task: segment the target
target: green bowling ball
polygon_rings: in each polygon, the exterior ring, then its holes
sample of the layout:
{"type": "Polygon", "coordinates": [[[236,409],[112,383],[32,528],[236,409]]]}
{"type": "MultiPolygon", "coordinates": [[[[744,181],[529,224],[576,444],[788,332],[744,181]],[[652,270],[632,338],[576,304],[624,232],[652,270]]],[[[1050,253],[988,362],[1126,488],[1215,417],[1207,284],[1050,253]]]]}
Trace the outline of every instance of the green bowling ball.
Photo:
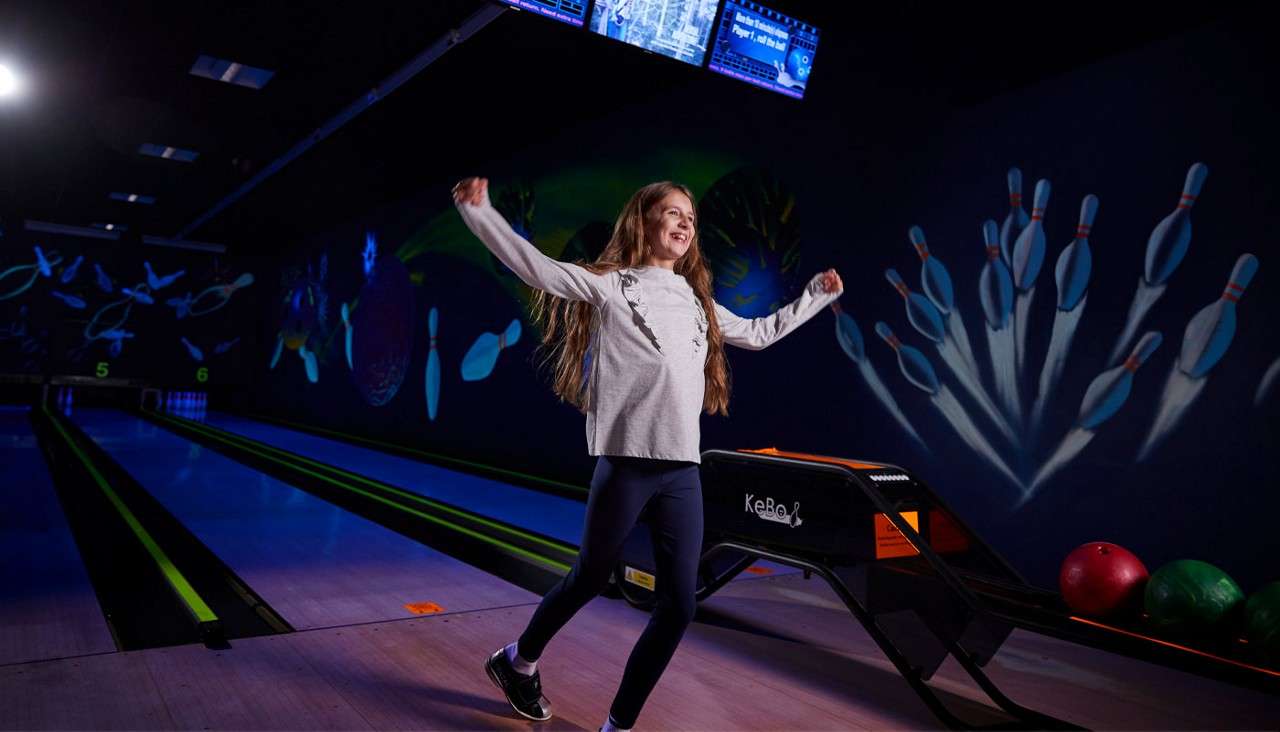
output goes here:
{"type": "Polygon", "coordinates": [[[1252,594],[1245,606],[1245,635],[1251,646],[1263,657],[1275,663],[1280,663],[1280,580],[1269,584],[1252,594]]]}
{"type": "Polygon", "coordinates": [[[1220,629],[1233,611],[1240,606],[1244,599],[1242,589],[1225,572],[1210,564],[1196,560],[1178,560],[1167,564],[1152,574],[1145,591],[1144,604],[1152,625],[1158,631],[1176,635],[1208,633],[1220,629]]]}

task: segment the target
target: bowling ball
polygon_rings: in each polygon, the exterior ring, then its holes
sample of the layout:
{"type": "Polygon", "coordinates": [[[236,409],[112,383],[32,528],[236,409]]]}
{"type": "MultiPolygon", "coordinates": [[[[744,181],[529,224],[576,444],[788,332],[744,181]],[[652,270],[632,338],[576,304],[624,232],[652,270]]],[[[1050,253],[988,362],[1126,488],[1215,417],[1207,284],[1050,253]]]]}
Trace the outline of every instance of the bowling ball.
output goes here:
{"type": "Polygon", "coordinates": [[[1274,663],[1280,663],[1280,580],[1269,584],[1255,592],[1248,600],[1244,608],[1245,622],[1245,636],[1249,641],[1251,648],[1256,649],[1259,655],[1274,663]]]}
{"type": "Polygon", "coordinates": [[[1138,557],[1122,547],[1108,542],[1090,542],[1077,547],[1064,559],[1059,576],[1059,586],[1064,600],[1071,609],[1080,614],[1100,617],[1119,614],[1137,609],[1150,573],[1138,557]]]}
{"type": "Polygon", "coordinates": [[[787,56],[786,69],[789,75],[797,81],[802,83],[806,82],[812,67],[812,51],[799,49],[795,49],[787,56]]]}
{"type": "Polygon", "coordinates": [[[1158,569],[1148,581],[1145,596],[1145,607],[1153,627],[1160,631],[1175,634],[1206,633],[1221,629],[1231,613],[1240,606],[1244,599],[1242,591],[1235,581],[1220,569],[1208,563],[1196,560],[1176,560],[1158,569]]]}

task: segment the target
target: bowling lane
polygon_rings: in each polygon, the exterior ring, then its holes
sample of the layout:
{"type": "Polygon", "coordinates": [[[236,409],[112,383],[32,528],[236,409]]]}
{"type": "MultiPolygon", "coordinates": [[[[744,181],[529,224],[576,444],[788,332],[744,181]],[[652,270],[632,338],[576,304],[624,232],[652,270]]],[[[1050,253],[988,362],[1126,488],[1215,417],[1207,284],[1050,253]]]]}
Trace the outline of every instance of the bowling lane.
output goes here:
{"type": "Polygon", "coordinates": [[[29,407],[0,406],[0,519],[0,664],[115,651],[114,643],[73,536],[62,509],[29,420],[29,407]]]}
{"type": "Polygon", "coordinates": [[[345,469],[495,519],[528,529],[577,546],[580,541],[585,506],[582,502],[426,464],[415,460],[225,413],[210,412],[203,422],[213,427],[265,443],[284,450],[345,469]]]}
{"type": "Polygon", "coordinates": [[[287,621],[297,630],[414,617],[405,604],[433,603],[448,612],[480,609],[537,601],[535,595],[153,425],[145,420],[116,410],[90,409],[74,411],[72,420],[287,621]]]}
{"type": "MultiPolygon", "coordinates": [[[[576,546],[580,543],[585,507],[583,502],[439,467],[376,450],[226,413],[210,412],[202,421],[210,426],[354,472],[495,519],[528,529],[576,546]]],[[[800,570],[760,560],[744,578],[766,574],[786,574],[800,570]]]]}

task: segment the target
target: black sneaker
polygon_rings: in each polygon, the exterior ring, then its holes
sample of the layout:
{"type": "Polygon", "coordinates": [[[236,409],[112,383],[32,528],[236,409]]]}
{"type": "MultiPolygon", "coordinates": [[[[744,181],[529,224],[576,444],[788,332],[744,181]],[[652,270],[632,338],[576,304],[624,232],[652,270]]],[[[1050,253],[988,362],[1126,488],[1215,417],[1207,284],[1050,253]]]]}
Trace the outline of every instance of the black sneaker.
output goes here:
{"type": "Polygon", "coordinates": [[[496,686],[503,691],[506,698],[516,712],[531,720],[544,721],[551,718],[551,704],[541,693],[540,675],[537,671],[527,676],[519,674],[512,666],[506,655],[505,648],[501,648],[488,658],[485,664],[486,673],[496,686]]]}

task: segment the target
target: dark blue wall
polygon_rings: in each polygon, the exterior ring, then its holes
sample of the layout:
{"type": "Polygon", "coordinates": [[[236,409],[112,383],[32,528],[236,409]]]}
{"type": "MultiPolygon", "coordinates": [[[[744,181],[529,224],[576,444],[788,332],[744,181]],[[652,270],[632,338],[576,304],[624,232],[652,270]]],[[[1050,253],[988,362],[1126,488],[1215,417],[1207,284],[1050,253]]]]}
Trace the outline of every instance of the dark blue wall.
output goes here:
{"type": "MultiPolygon", "coordinates": [[[[475,169],[501,185],[527,179],[537,193],[533,240],[557,257],[569,230],[595,220],[611,222],[629,191],[652,179],[687,179],[699,195],[720,176],[743,166],[763,166],[794,191],[804,220],[799,283],[826,267],[837,267],[845,281],[844,307],[860,324],[872,363],[930,449],[926,454],[905,438],[836,344],[828,312],[769,350],[730,353],[735,386],[730,418],[703,418],[703,448],[763,446],[898,462],[919,472],[1033,582],[1052,586],[1060,559],[1075,545],[1099,538],[1127,545],[1154,568],[1173,558],[1192,557],[1218,563],[1250,590],[1275,575],[1270,527],[1277,509],[1276,394],[1253,406],[1262,372],[1280,355],[1270,324],[1280,312],[1271,281],[1270,212],[1276,208],[1275,101],[1263,92],[1274,81],[1262,32],[1228,23],[1172,38],[968,108],[956,109],[908,90],[879,88],[868,59],[832,51],[814,73],[808,101],[798,103],[713,76],[670,97],[568,130],[561,139],[477,154],[475,169]],[[1127,402],[1075,460],[1018,509],[1016,491],[960,441],[923,394],[908,385],[871,326],[883,319],[908,342],[923,347],[882,273],[895,266],[917,290],[919,263],[906,238],[909,225],[923,226],[935,255],[949,265],[960,309],[981,362],[987,355],[976,288],[983,257],[980,224],[1006,213],[1005,170],[1021,167],[1028,202],[1039,177],[1055,186],[1046,217],[1048,253],[1031,319],[1029,386],[1036,382],[1053,318],[1052,263],[1073,235],[1081,198],[1091,192],[1102,201],[1092,237],[1094,268],[1086,312],[1042,436],[1030,449],[997,448],[1027,478],[1071,426],[1086,386],[1102,371],[1137,284],[1148,234],[1176,203],[1188,165],[1198,160],[1212,169],[1194,213],[1195,231],[1189,253],[1143,328],[1162,331],[1166,342],[1139,372],[1127,402]],[[1244,251],[1258,255],[1262,267],[1239,306],[1239,332],[1186,418],[1146,462],[1135,462],[1191,315],[1218,297],[1234,261],[1244,251]]],[[[578,413],[557,401],[533,365],[530,328],[485,382],[461,383],[456,365],[475,335],[525,317],[522,295],[481,257],[458,252],[458,225],[446,194],[455,176],[426,175],[431,184],[343,226],[321,232],[286,258],[293,267],[329,255],[330,328],[319,383],[310,384],[296,355],[265,371],[279,325],[264,318],[255,409],[583,484],[591,474],[578,413]],[[359,254],[369,231],[377,232],[382,252],[413,250],[404,265],[422,281],[413,288],[414,345],[404,385],[389,405],[371,408],[360,398],[343,363],[338,303],[355,299],[363,283],[359,254]],[[423,405],[427,309],[441,308],[440,352],[445,365],[439,418],[427,421],[423,405]]]]}

